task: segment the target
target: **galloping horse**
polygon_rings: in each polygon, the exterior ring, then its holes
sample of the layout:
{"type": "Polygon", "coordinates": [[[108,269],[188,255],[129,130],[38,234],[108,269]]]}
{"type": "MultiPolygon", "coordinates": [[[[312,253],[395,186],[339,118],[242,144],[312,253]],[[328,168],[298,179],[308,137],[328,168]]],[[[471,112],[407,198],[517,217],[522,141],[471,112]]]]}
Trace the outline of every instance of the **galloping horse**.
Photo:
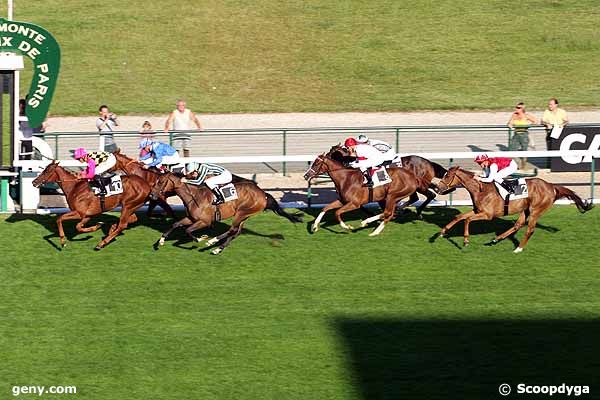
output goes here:
{"type": "Polygon", "coordinates": [[[319,224],[326,212],[333,209],[337,209],[335,213],[337,220],[342,228],[348,230],[354,229],[344,222],[340,216],[344,213],[358,208],[370,201],[385,202],[384,212],[373,217],[365,219],[360,223],[363,227],[370,223],[383,218],[382,222],[369,236],[379,235],[386,225],[394,216],[397,202],[404,198],[409,196],[416,192],[418,188],[424,185],[412,172],[405,168],[389,168],[388,173],[392,179],[391,183],[371,189],[363,185],[363,173],[359,170],[346,167],[343,162],[333,159],[332,154],[340,151],[341,146],[333,146],[329,153],[318,156],[313,162],[303,177],[309,180],[321,174],[327,173],[334,183],[339,198],[325,207],[314,222],[312,228],[313,233],[319,230],[319,224]],[[369,190],[373,190],[370,196],[369,190]]]}
{"type": "MultiPolygon", "coordinates": [[[[122,170],[128,175],[133,175],[138,176],[148,183],[151,189],[152,188],[161,174],[157,171],[143,168],[143,163],[128,157],[120,153],[119,149],[113,153],[117,161],[112,170],[122,170]]],[[[172,193],[165,196],[165,198],[159,198],[155,200],[151,199],[150,198],[146,216],[150,217],[154,208],[155,208],[157,204],[175,220],[175,215],[173,210],[165,199],[176,194],[172,193]]]]}
{"type": "Polygon", "coordinates": [[[579,211],[584,214],[594,206],[583,200],[576,194],[568,188],[550,183],[538,178],[526,179],[528,187],[528,198],[509,201],[508,211],[505,215],[505,200],[500,195],[495,187],[494,183],[482,183],[474,178],[475,174],[455,166],[451,168],[438,185],[440,192],[462,185],[466,188],[470,195],[474,206],[473,210],[460,215],[448,224],[441,230],[439,235],[443,237],[456,223],[465,220],[464,233],[464,246],[469,244],[469,223],[478,220],[489,220],[506,215],[521,213],[514,226],[496,237],[490,244],[495,244],[516,232],[528,221],[528,228],[524,238],[513,252],[517,253],[521,252],[527,243],[534,231],[538,218],[550,208],[557,199],[566,198],[574,201],[579,211]]]}
{"type": "Polygon", "coordinates": [[[99,198],[90,189],[87,180],[79,178],[72,173],[59,166],[58,162],[52,161],[45,169],[32,183],[36,187],[49,182],[57,182],[65,195],[69,207],[72,211],[61,215],[57,218],[57,222],[60,240],[62,247],[66,247],[66,241],[62,224],[63,220],[78,219],[82,220],[75,227],[80,232],[94,232],[100,228],[101,224],[90,227],[83,226],[93,217],[109,211],[118,206],[122,206],[119,223],[112,225],[106,238],[99,242],[94,250],[100,250],[126,228],[128,224],[136,222],[137,218],[134,212],[143,205],[150,192],[150,186],[138,176],[122,176],[123,193],[106,197],[103,207],[99,198]]]}
{"type": "Polygon", "coordinates": [[[207,245],[210,246],[219,242],[225,240],[221,245],[213,250],[212,254],[219,254],[226,247],[242,232],[242,227],[246,220],[262,211],[269,209],[294,223],[302,221],[298,216],[284,211],[273,197],[258,187],[255,182],[247,180],[234,183],[238,197],[239,198],[217,206],[212,205],[213,197],[212,191],[206,185],[198,186],[182,183],[180,178],[172,173],[165,173],[159,177],[151,193],[152,198],[162,197],[165,193],[174,192],[181,198],[186,208],[188,216],[173,224],[167,231],[163,233],[158,243],[162,246],[168,236],[173,230],[182,226],[187,226],[186,232],[193,240],[200,242],[209,238],[205,236],[197,238],[193,235],[194,231],[208,227],[215,221],[234,217],[231,227],[228,231],[207,241],[207,245]]]}
{"type": "MultiPolygon", "coordinates": [[[[419,156],[413,155],[400,157],[402,167],[409,169],[415,176],[419,178],[419,186],[416,191],[410,197],[406,206],[409,206],[419,201],[418,193],[426,196],[426,200],[416,209],[416,217],[422,220],[422,212],[426,207],[437,195],[435,191],[436,187],[432,180],[435,178],[440,179],[446,174],[447,170],[443,167],[436,163],[419,156]]],[[[348,163],[355,160],[356,157],[348,155],[344,148],[339,145],[333,147],[329,154],[334,160],[348,163]]],[[[447,193],[456,190],[451,188],[447,193]]],[[[384,203],[381,208],[385,208],[384,203]]]]}

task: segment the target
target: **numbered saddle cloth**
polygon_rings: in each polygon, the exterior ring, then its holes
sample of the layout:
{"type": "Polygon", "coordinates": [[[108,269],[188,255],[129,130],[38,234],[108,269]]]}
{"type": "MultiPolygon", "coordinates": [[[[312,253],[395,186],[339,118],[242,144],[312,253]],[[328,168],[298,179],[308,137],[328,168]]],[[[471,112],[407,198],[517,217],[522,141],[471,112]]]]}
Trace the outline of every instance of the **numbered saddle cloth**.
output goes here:
{"type": "MultiPolygon", "coordinates": [[[[123,193],[123,186],[122,181],[120,175],[114,175],[110,177],[102,177],[102,181],[106,191],[105,197],[109,197],[115,195],[123,193]]],[[[100,189],[95,186],[91,186],[92,191],[96,195],[100,195],[100,189]]]]}
{"type": "Polygon", "coordinates": [[[224,202],[232,201],[233,200],[238,199],[238,197],[236,189],[233,183],[229,183],[225,185],[219,185],[218,189],[222,195],[224,200],[224,202]]]}
{"type": "Polygon", "coordinates": [[[372,182],[373,180],[373,187],[375,187],[382,186],[391,182],[392,182],[392,180],[389,175],[386,169],[386,168],[380,166],[379,168],[373,169],[372,182]]]}
{"type": "MultiPolygon", "coordinates": [[[[508,201],[526,198],[528,197],[528,189],[527,182],[525,178],[522,178],[514,180],[506,180],[504,184],[510,185],[513,189],[514,193],[509,195],[508,201]]],[[[496,182],[495,181],[495,185],[499,193],[504,200],[508,194],[507,190],[503,186],[496,182]]]]}

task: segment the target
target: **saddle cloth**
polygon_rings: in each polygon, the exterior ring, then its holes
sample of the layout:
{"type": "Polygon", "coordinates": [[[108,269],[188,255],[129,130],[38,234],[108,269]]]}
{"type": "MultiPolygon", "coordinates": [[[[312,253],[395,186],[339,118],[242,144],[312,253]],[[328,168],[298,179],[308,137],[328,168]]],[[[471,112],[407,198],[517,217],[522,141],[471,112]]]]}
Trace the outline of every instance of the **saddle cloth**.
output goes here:
{"type": "Polygon", "coordinates": [[[233,183],[229,183],[227,184],[218,186],[218,189],[222,195],[225,203],[226,202],[227,202],[238,199],[238,195],[235,187],[233,183]]]}
{"type": "MultiPolygon", "coordinates": [[[[120,175],[114,175],[110,177],[103,177],[102,180],[107,193],[104,197],[109,197],[115,195],[123,193],[123,187],[121,177],[120,175]]],[[[100,189],[95,186],[91,186],[93,192],[97,197],[100,193],[100,189]]]]}
{"type": "MultiPolygon", "coordinates": [[[[514,194],[510,194],[509,201],[514,200],[522,199],[528,197],[528,188],[527,183],[525,178],[520,178],[516,180],[507,181],[509,184],[514,186],[514,194]]],[[[497,189],[501,197],[505,200],[508,193],[505,188],[498,183],[494,182],[497,189]]]]}
{"type": "Polygon", "coordinates": [[[374,169],[373,170],[372,180],[373,182],[373,187],[377,187],[382,186],[391,182],[392,182],[392,180],[389,175],[385,167],[381,166],[374,169]]]}

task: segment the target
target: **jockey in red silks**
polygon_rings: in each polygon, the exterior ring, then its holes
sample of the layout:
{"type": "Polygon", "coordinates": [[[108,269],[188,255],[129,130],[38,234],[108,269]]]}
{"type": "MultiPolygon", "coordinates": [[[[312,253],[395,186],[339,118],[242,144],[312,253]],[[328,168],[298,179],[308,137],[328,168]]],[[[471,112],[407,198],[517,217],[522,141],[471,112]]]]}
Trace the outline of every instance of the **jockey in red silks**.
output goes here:
{"type": "Polygon", "coordinates": [[[377,167],[386,161],[382,153],[371,145],[358,143],[355,138],[350,137],[345,140],[344,145],[349,151],[351,155],[356,156],[357,160],[349,164],[351,167],[360,169],[365,177],[367,182],[367,186],[372,187],[373,185],[372,176],[373,172],[373,168],[377,167]]]}
{"type": "Polygon", "coordinates": [[[488,168],[489,170],[487,176],[482,177],[478,176],[474,177],[481,182],[496,182],[503,186],[509,193],[514,193],[514,189],[504,182],[504,179],[518,170],[518,166],[515,161],[510,158],[502,157],[497,157],[491,158],[484,154],[476,157],[474,161],[479,164],[483,168],[488,168]]]}
{"type": "Polygon", "coordinates": [[[106,190],[102,181],[101,175],[115,166],[116,162],[116,158],[112,153],[106,152],[93,152],[87,153],[85,149],[81,148],[74,149],[74,158],[79,161],[87,164],[87,168],[80,173],[80,178],[90,180],[92,180],[99,189],[101,195],[106,195],[106,190]]]}

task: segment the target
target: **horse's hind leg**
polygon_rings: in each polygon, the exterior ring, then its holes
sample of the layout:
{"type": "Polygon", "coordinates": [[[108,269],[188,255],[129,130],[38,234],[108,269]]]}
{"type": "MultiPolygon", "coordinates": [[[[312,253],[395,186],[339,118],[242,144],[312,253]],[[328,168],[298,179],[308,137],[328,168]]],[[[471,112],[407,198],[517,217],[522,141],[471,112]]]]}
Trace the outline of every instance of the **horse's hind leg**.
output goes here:
{"type": "MultiPolygon", "coordinates": [[[[391,220],[395,214],[397,202],[401,200],[405,196],[398,196],[391,199],[390,198],[386,199],[386,207],[383,214],[383,221],[379,225],[373,232],[368,235],[370,236],[376,236],[380,234],[383,230],[385,228],[385,224],[391,220]]],[[[405,204],[402,208],[403,208],[407,205],[405,204]]]]}
{"type": "Polygon", "coordinates": [[[234,220],[230,229],[228,230],[225,242],[218,247],[214,249],[211,253],[216,255],[222,252],[225,247],[229,246],[234,239],[241,234],[243,225],[250,216],[251,215],[247,215],[243,217],[238,217],[234,220]]]}
{"type": "Polygon", "coordinates": [[[492,243],[496,243],[519,231],[525,223],[527,218],[528,214],[527,210],[523,210],[520,214],[519,217],[513,226],[503,233],[499,235],[494,239],[493,239],[492,243]]]}
{"type": "Polygon", "coordinates": [[[79,232],[84,233],[88,233],[97,231],[102,225],[102,223],[97,223],[96,225],[89,227],[85,227],[84,225],[92,218],[88,217],[84,217],[78,224],[77,222],[76,228],[79,232]]]}
{"type": "Polygon", "coordinates": [[[523,239],[518,246],[514,251],[514,253],[518,253],[522,252],[525,246],[528,242],[530,238],[533,234],[537,223],[537,219],[549,208],[553,205],[551,203],[550,206],[543,210],[532,213],[529,218],[528,224],[528,228],[525,235],[523,239]]]}
{"type": "Polygon", "coordinates": [[[428,190],[423,194],[426,196],[426,200],[416,209],[417,217],[418,219],[422,219],[422,211],[426,208],[429,203],[435,199],[436,195],[435,193],[430,190],[428,190]]]}
{"type": "Polygon", "coordinates": [[[107,237],[100,242],[98,244],[95,248],[95,250],[100,250],[109,243],[121,232],[128,226],[128,222],[131,218],[132,214],[134,214],[135,208],[133,210],[128,208],[124,206],[121,213],[117,227],[112,226],[107,237]]]}

